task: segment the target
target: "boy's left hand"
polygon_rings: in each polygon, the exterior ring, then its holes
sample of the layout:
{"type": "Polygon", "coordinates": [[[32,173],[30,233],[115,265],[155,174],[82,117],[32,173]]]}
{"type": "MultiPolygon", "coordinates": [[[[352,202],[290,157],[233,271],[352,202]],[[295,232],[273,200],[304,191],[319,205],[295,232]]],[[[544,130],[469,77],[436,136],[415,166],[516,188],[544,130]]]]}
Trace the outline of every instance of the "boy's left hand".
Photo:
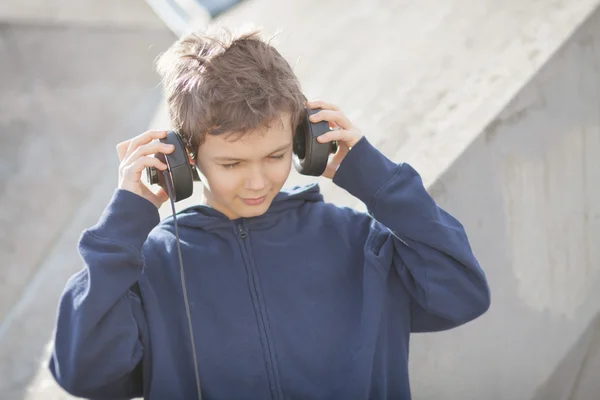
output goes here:
{"type": "Polygon", "coordinates": [[[321,108],[322,110],[310,116],[310,121],[314,123],[322,121],[328,121],[330,126],[333,130],[318,137],[318,141],[322,143],[333,141],[338,141],[338,150],[329,161],[323,176],[332,179],[339,166],[346,155],[350,150],[363,136],[359,129],[341,112],[337,106],[318,100],[306,102],[306,106],[311,109],[321,108]]]}

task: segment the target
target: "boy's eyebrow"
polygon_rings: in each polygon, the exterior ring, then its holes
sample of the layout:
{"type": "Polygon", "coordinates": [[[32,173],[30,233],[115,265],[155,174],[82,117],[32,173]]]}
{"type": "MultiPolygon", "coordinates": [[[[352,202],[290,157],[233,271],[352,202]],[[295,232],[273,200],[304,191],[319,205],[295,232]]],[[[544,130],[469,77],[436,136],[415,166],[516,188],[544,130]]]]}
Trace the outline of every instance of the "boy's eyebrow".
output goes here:
{"type": "MultiPolygon", "coordinates": [[[[214,160],[219,161],[244,161],[244,159],[233,157],[229,157],[226,156],[222,157],[214,157],[214,160]]],[[[279,147],[273,151],[267,156],[269,156],[289,148],[291,146],[291,142],[290,142],[279,147]]]]}

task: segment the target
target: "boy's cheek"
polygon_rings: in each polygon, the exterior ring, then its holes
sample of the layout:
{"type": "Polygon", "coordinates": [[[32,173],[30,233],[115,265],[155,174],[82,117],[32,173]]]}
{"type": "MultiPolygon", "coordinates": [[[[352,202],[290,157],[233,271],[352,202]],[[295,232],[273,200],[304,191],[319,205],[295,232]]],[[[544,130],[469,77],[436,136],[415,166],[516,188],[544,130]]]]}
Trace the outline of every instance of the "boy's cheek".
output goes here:
{"type": "Polygon", "coordinates": [[[292,166],[292,162],[291,157],[285,160],[278,165],[274,173],[273,184],[278,186],[277,191],[278,192],[287,180],[290,174],[292,166]]]}
{"type": "Polygon", "coordinates": [[[239,178],[233,174],[229,174],[209,173],[209,177],[208,175],[207,178],[210,190],[217,193],[220,197],[225,198],[231,198],[236,196],[239,188],[240,187],[239,178]]]}

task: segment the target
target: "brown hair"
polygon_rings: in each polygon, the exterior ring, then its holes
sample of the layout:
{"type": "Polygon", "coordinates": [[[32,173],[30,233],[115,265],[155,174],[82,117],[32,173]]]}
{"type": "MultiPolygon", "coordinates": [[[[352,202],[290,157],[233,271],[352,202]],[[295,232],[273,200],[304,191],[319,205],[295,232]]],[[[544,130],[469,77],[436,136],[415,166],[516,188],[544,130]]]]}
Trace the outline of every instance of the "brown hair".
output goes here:
{"type": "Polygon", "coordinates": [[[207,32],[187,35],[178,40],[157,59],[157,69],[161,77],[171,122],[193,154],[202,143],[206,134],[214,135],[233,133],[237,136],[249,131],[270,127],[273,122],[282,123],[280,117],[284,111],[292,114],[292,130],[296,128],[304,111],[305,98],[301,91],[300,85],[290,65],[271,44],[272,39],[262,40],[260,30],[252,29],[236,34],[227,29],[214,27],[207,32]]]}

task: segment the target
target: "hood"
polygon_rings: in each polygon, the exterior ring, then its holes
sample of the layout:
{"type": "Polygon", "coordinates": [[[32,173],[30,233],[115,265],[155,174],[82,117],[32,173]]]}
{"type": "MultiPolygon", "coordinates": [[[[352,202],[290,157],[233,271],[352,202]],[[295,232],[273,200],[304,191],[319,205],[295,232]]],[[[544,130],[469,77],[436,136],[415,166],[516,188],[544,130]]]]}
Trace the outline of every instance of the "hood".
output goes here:
{"type": "MultiPolygon", "coordinates": [[[[323,201],[323,196],[317,183],[312,183],[307,185],[284,188],[276,195],[272,203],[266,213],[257,217],[247,218],[247,220],[264,220],[269,219],[273,216],[282,211],[298,207],[308,202],[319,202],[323,201]]],[[[222,213],[206,205],[196,205],[184,209],[177,213],[177,219],[178,225],[208,229],[225,225],[229,226],[230,220],[222,213]]],[[[162,223],[172,224],[173,217],[169,216],[162,221],[162,223]]]]}

